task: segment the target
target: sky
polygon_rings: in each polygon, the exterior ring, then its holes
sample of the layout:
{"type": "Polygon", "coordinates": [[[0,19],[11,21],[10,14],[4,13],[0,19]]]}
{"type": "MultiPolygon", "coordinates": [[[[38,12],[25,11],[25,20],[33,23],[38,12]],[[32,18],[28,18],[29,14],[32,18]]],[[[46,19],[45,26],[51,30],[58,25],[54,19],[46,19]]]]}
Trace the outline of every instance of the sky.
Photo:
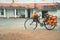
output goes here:
{"type": "Polygon", "coordinates": [[[20,2],[23,2],[30,3],[28,2],[35,3],[33,2],[38,3],[45,3],[43,2],[48,3],[56,2],[54,3],[59,2],[60,4],[60,0],[16,0],[20,2]]]}
{"type": "Polygon", "coordinates": [[[55,2],[59,2],[60,4],[60,0],[55,0],[55,2]]]}
{"type": "MultiPolygon", "coordinates": [[[[20,3],[54,3],[52,2],[56,3],[56,2],[60,3],[60,0],[15,0],[15,2],[20,3]]],[[[0,0],[0,3],[3,3],[1,2],[6,3],[11,3],[13,1],[11,0],[0,0]]]]}

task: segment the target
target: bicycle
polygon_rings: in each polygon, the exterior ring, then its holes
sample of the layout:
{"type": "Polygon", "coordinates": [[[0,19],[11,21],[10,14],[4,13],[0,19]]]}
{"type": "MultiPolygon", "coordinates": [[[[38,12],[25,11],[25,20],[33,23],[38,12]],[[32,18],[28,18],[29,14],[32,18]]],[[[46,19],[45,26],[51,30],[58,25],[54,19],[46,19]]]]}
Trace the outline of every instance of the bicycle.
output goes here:
{"type": "Polygon", "coordinates": [[[33,19],[32,18],[27,18],[26,21],[24,22],[24,27],[25,27],[25,29],[32,29],[35,30],[37,28],[37,26],[39,26],[39,25],[45,27],[47,30],[53,30],[56,26],[53,25],[52,27],[50,24],[46,24],[45,22],[43,22],[44,21],[44,19],[38,21],[40,21],[40,23],[37,22],[37,20],[35,20],[35,22],[32,23],[33,19]],[[42,23],[43,25],[41,25],[42,23]],[[38,25],[38,24],[40,24],[38,25]]]}

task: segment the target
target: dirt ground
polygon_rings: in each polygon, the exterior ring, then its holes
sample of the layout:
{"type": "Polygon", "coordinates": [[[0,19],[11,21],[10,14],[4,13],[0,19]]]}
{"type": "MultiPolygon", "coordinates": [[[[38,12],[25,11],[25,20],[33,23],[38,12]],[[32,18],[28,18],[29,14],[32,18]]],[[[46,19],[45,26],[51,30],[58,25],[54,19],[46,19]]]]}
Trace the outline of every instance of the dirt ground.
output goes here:
{"type": "Polygon", "coordinates": [[[50,30],[52,31],[46,30],[0,30],[0,40],[60,40],[60,32],[58,31],[54,31],[50,30]]]}

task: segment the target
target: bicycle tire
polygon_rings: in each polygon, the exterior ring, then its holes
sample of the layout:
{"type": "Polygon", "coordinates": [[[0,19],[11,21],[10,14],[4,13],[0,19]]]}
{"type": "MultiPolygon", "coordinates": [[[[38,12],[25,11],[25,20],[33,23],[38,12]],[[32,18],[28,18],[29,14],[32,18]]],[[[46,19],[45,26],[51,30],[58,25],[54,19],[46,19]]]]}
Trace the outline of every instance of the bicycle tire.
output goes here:
{"type": "Polygon", "coordinates": [[[37,21],[32,23],[30,26],[30,23],[34,20],[32,19],[26,19],[24,23],[24,28],[26,29],[30,29],[31,30],[31,29],[35,30],[37,26],[37,21]],[[32,28],[30,28],[30,27],[31,27],[32,28]]]}
{"type": "Polygon", "coordinates": [[[45,24],[44,27],[48,30],[52,30],[57,26],[53,26],[45,24]],[[50,27],[50,28],[49,29],[49,27],[50,27]]]}

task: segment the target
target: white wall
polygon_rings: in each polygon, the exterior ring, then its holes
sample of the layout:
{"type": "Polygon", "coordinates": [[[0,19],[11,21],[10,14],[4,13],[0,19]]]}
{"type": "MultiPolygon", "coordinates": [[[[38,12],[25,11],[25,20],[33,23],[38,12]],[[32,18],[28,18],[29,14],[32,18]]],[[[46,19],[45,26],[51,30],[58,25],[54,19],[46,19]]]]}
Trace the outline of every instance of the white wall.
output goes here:
{"type": "Polygon", "coordinates": [[[42,17],[42,11],[39,11],[38,13],[40,17],[41,19],[42,17]]]}
{"type": "Polygon", "coordinates": [[[60,3],[60,0],[54,0],[55,4],[56,2],[60,3]]]}
{"type": "Polygon", "coordinates": [[[56,15],[57,13],[57,11],[48,11],[49,14],[56,15]]]}
{"type": "Polygon", "coordinates": [[[33,9],[30,9],[30,18],[31,18],[33,13],[33,9]]]}
{"type": "Polygon", "coordinates": [[[58,11],[50,11],[47,13],[57,16],[59,19],[60,17],[60,10],[56,10],[58,11]]]}
{"type": "Polygon", "coordinates": [[[59,11],[58,9],[56,13],[58,14],[55,14],[59,17],[57,18],[60,18],[60,9],[59,11]]]}

